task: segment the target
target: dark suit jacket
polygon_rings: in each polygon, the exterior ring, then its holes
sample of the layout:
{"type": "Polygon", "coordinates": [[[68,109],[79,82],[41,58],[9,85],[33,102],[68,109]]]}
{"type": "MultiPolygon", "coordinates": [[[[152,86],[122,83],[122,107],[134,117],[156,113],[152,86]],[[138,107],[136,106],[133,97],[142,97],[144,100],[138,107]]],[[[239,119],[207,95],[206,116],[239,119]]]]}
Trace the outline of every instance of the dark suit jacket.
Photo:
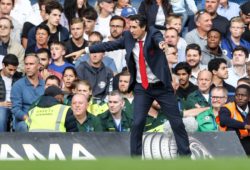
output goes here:
{"type": "MultiPolygon", "coordinates": [[[[166,87],[170,87],[172,90],[171,80],[172,82],[172,80],[167,61],[165,54],[159,47],[159,43],[164,40],[162,35],[160,31],[151,26],[147,32],[146,38],[144,44],[144,56],[147,62],[147,63],[154,74],[161,82],[163,82],[166,87]]],[[[137,40],[134,39],[129,31],[125,31],[122,37],[118,40],[94,45],[89,48],[90,52],[93,53],[98,52],[111,51],[119,49],[125,49],[126,51],[126,55],[125,57],[129,71],[131,75],[130,85],[129,90],[132,90],[134,85],[136,81],[136,67],[133,55],[133,49],[137,40]]]]}

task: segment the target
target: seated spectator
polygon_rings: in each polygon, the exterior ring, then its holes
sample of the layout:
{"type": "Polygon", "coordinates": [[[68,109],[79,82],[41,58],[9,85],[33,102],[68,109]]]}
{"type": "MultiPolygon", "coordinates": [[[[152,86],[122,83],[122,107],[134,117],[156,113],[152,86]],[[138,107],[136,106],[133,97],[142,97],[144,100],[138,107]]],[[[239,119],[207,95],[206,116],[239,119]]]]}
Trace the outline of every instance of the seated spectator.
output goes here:
{"type": "Polygon", "coordinates": [[[161,114],[160,106],[157,101],[154,100],[154,101],[151,106],[148,112],[148,114],[146,118],[146,123],[144,129],[145,132],[163,132],[163,125],[167,120],[166,115],[162,113],[161,114]]]}
{"type": "Polygon", "coordinates": [[[198,122],[198,129],[197,131],[203,132],[218,131],[218,125],[216,122],[216,118],[218,117],[220,108],[226,103],[227,99],[227,91],[224,87],[218,86],[216,87],[214,87],[211,91],[211,105],[210,109],[207,110],[198,114],[196,117],[196,121],[198,122]]]}
{"type": "MultiPolygon", "coordinates": [[[[96,31],[92,32],[89,36],[89,46],[99,42],[102,42],[103,40],[103,39],[102,35],[98,32],[94,32],[96,31]]],[[[104,56],[103,58],[103,62],[105,66],[109,68],[115,73],[117,73],[117,70],[116,65],[113,59],[107,56],[104,56]]],[[[80,58],[75,61],[75,65],[76,69],[78,67],[80,63],[85,61],[89,62],[90,58],[90,56],[86,54],[86,55],[81,56],[80,58]]]]}
{"type": "Polygon", "coordinates": [[[185,56],[185,51],[187,44],[185,40],[181,37],[180,37],[182,29],[182,22],[183,24],[181,16],[179,16],[175,14],[172,14],[168,16],[166,22],[166,26],[167,30],[169,28],[175,28],[178,32],[177,48],[178,50],[178,62],[185,61],[186,61],[185,56]]]}
{"type": "Polygon", "coordinates": [[[17,80],[21,78],[22,73],[20,73],[16,71],[19,63],[17,58],[15,55],[11,54],[7,54],[3,59],[2,64],[2,68],[0,71],[0,117],[0,132],[6,132],[8,128],[8,124],[12,118],[12,114],[10,108],[11,110],[12,105],[11,98],[10,99],[11,94],[11,90],[13,85],[17,80]]]}
{"type": "Polygon", "coordinates": [[[246,29],[242,36],[242,38],[248,41],[249,43],[250,41],[250,1],[248,1],[246,2],[240,6],[240,16],[243,21],[245,25],[246,29]]]}
{"type": "Polygon", "coordinates": [[[208,69],[212,74],[212,82],[211,89],[213,89],[215,87],[223,87],[230,93],[235,93],[235,88],[231,85],[226,83],[225,81],[228,77],[228,72],[227,63],[225,59],[221,58],[215,58],[211,60],[210,60],[208,64],[208,69]]]}
{"type": "Polygon", "coordinates": [[[74,90],[73,90],[75,94],[81,94],[85,95],[88,100],[88,106],[87,111],[92,114],[96,116],[102,113],[107,111],[108,110],[108,106],[106,102],[97,98],[93,97],[92,96],[92,90],[91,86],[89,82],[85,80],[81,80],[77,82],[74,90]]]}
{"type": "Polygon", "coordinates": [[[246,62],[248,59],[249,54],[247,49],[243,48],[245,47],[237,46],[233,51],[232,67],[228,69],[228,73],[229,75],[228,79],[225,80],[227,83],[235,87],[237,86],[237,82],[239,78],[245,77],[247,76],[246,67],[246,62]]]}
{"type": "Polygon", "coordinates": [[[207,67],[205,66],[200,63],[202,58],[201,53],[201,49],[199,45],[195,44],[189,44],[186,49],[186,62],[190,65],[192,69],[190,79],[189,77],[190,82],[191,82],[195,85],[197,85],[197,81],[198,73],[205,68],[207,67]]]}
{"type": "Polygon", "coordinates": [[[98,132],[102,131],[102,127],[99,118],[98,118],[91,114],[87,111],[88,105],[88,101],[85,95],[81,94],[75,94],[72,99],[71,107],[72,109],[73,115],[75,116],[77,125],[79,132],[98,132]]]}
{"type": "Polygon", "coordinates": [[[193,44],[191,43],[199,44],[200,48],[203,49],[204,49],[207,44],[207,35],[208,31],[212,28],[212,18],[210,14],[208,12],[204,11],[199,11],[195,14],[194,18],[195,24],[197,27],[191,31],[186,34],[185,39],[188,45],[189,44],[193,44]]]}
{"type": "MultiPolygon", "coordinates": [[[[4,17],[5,18],[9,18],[7,19],[11,21],[11,23],[13,23],[11,27],[11,38],[19,43],[21,42],[20,37],[21,39],[21,35],[22,25],[19,21],[14,18],[10,16],[11,10],[14,8],[15,2],[14,0],[1,0],[0,3],[0,18],[4,17]]],[[[20,61],[19,62],[20,64],[20,61]]]]}
{"type": "Polygon", "coordinates": [[[112,70],[105,66],[103,62],[102,62],[104,55],[103,51],[98,53],[91,53],[89,54],[90,58],[89,62],[85,61],[80,63],[80,64],[76,69],[78,77],[81,80],[85,80],[89,81],[93,90],[93,96],[98,98],[102,100],[104,100],[110,90],[111,88],[112,90],[112,82],[113,74],[112,70]]]}
{"type": "MultiPolygon", "coordinates": [[[[123,32],[125,28],[125,24],[126,24],[124,19],[120,16],[113,16],[110,21],[110,36],[103,40],[103,42],[114,41],[122,37],[123,32]]],[[[125,57],[126,52],[124,49],[120,49],[118,50],[111,51],[109,52],[105,52],[105,57],[109,57],[113,59],[115,63],[117,69],[117,73],[120,73],[125,66],[126,68],[126,64],[125,57]]]]}
{"type": "Polygon", "coordinates": [[[207,37],[207,45],[202,50],[202,58],[201,62],[203,65],[207,65],[211,59],[218,58],[223,58],[227,61],[227,65],[230,66],[231,66],[231,63],[229,58],[225,55],[224,55],[222,50],[220,46],[220,44],[222,37],[221,33],[216,29],[212,29],[208,32],[207,37]]]}
{"type": "Polygon", "coordinates": [[[195,91],[189,95],[186,101],[184,109],[187,110],[195,108],[207,107],[210,106],[210,96],[209,91],[210,93],[210,87],[212,83],[212,74],[210,71],[206,70],[203,70],[199,72],[197,80],[198,88],[199,89],[195,91]]]}
{"type": "Polygon", "coordinates": [[[242,39],[242,34],[243,34],[245,30],[244,23],[240,17],[234,17],[236,18],[232,18],[232,19],[230,22],[230,35],[224,38],[221,43],[221,47],[224,53],[226,54],[228,58],[232,59],[233,55],[232,56],[233,49],[237,46],[242,46],[247,49],[250,49],[250,42],[246,41],[247,40],[242,39]]]}
{"type": "Polygon", "coordinates": [[[134,103],[134,96],[132,91],[129,91],[129,87],[130,79],[131,78],[130,74],[128,70],[121,72],[121,74],[119,76],[118,86],[118,90],[123,96],[123,97],[125,104],[123,109],[129,116],[133,118],[134,114],[133,111],[134,105],[133,107],[134,103]]]}
{"type": "Polygon", "coordinates": [[[129,17],[138,13],[136,11],[133,7],[126,7],[122,9],[121,13],[121,17],[123,17],[126,23],[124,30],[129,30],[130,28],[130,21],[129,17]]]}
{"type": "Polygon", "coordinates": [[[236,2],[231,2],[228,0],[219,0],[219,7],[217,9],[217,13],[222,16],[226,18],[227,18],[230,22],[231,18],[238,16],[239,16],[240,11],[239,4],[235,3],[236,2]]]}
{"type": "Polygon", "coordinates": [[[123,97],[121,93],[117,91],[112,91],[108,96],[108,104],[109,110],[103,113],[98,116],[100,118],[103,130],[103,131],[112,132],[129,132],[131,127],[132,122],[132,118],[130,117],[123,111],[124,103],[123,97]]]}
{"type": "Polygon", "coordinates": [[[218,124],[219,123],[221,132],[222,131],[235,131],[238,136],[241,143],[245,151],[248,156],[250,155],[250,136],[249,132],[250,128],[249,115],[250,117],[249,111],[249,107],[250,107],[249,103],[250,99],[250,87],[247,85],[241,85],[236,88],[235,97],[235,101],[227,104],[222,107],[219,112],[219,119],[217,119],[218,124]]]}
{"type": "Polygon", "coordinates": [[[43,48],[48,49],[48,44],[50,33],[49,27],[45,24],[41,24],[37,26],[35,32],[35,41],[36,43],[34,45],[30,46],[27,48],[26,48],[25,52],[26,54],[31,53],[36,53],[39,49],[43,48]]]}
{"type": "Polygon", "coordinates": [[[74,66],[66,61],[65,61],[64,57],[65,53],[65,47],[63,43],[59,42],[52,42],[50,46],[51,55],[52,61],[49,65],[48,68],[55,71],[56,72],[60,74],[62,74],[65,68],[70,66],[73,67],[74,67],[74,66]]]}
{"type": "Polygon", "coordinates": [[[95,29],[96,22],[98,15],[95,9],[91,7],[89,7],[85,9],[82,13],[82,17],[85,24],[84,31],[84,36],[83,38],[88,41],[89,40],[89,36],[95,29]]]}
{"type": "Polygon", "coordinates": [[[240,78],[237,82],[237,87],[242,84],[246,84],[246,85],[250,86],[250,79],[246,77],[242,77],[244,78],[240,78]]]}
{"type": "Polygon", "coordinates": [[[177,64],[174,69],[174,73],[178,76],[179,80],[179,87],[176,92],[176,95],[181,99],[185,101],[187,99],[188,95],[192,93],[193,92],[199,88],[191,82],[190,83],[189,79],[191,75],[192,68],[191,67],[188,63],[184,62],[181,62],[177,64]]]}
{"type": "MultiPolygon", "coordinates": [[[[77,51],[86,47],[87,47],[88,43],[83,37],[84,31],[84,23],[82,19],[83,18],[73,18],[71,22],[70,28],[70,32],[72,36],[69,40],[65,42],[66,54],[69,54],[73,52],[77,51]]],[[[68,62],[72,63],[73,61],[71,60],[68,62]]]]}
{"type": "Polygon", "coordinates": [[[70,66],[65,68],[62,75],[63,75],[62,78],[63,87],[62,89],[65,93],[64,100],[64,104],[71,105],[71,101],[73,96],[73,89],[75,89],[74,84],[75,86],[74,81],[78,80],[76,71],[74,67],[72,67],[70,66]]]}
{"type": "Polygon", "coordinates": [[[95,31],[97,31],[101,33],[104,38],[108,37],[110,34],[110,25],[109,27],[110,19],[111,19],[114,8],[114,0],[97,0],[97,4],[96,7],[98,14],[98,16],[95,27],[95,31]]]}
{"type": "Polygon", "coordinates": [[[78,130],[75,117],[73,116],[69,106],[63,105],[63,93],[61,89],[59,87],[55,86],[49,86],[45,91],[43,96],[40,99],[37,105],[28,112],[28,117],[26,121],[27,126],[29,132],[77,132],[78,130]]]}
{"type": "MultiPolygon", "coordinates": [[[[3,57],[4,56],[8,54],[13,54],[16,56],[17,56],[19,62],[18,69],[19,72],[23,72],[24,70],[24,65],[23,61],[24,57],[24,50],[22,46],[14,39],[11,38],[11,34],[12,34],[11,30],[13,29],[13,25],[11,20],[9,18],[5,17],[0,17],[0,41],[1,39],[0,48],[0,61],[2,61],[3,57]]],[[[0,5],[2,2],[1,0],[0,5]]]]}
{"type": "Polygon", "coordinates": [[[13,86],[11,90],[11,96],[12,106],[11,110],[15,117],[15,131],[19,132],[23,132],[27,131],[27,126],[25,122],[28,117],[28,111],[30,107],[44,92],[44,80],[40,79],[39,76],[39,67],[40,69],[39,59],[36,54],[27,54],[24,60],[25,65],[24,69],[26,74],[26,76],[18,80],[13,86]]]}
{"type": "Polygon", "coordinates": [[[48,68],[49,64],[51,61],[51,54],[49,50],[49,49],[42,48],[38,50],[37,53],[36,53],[40,61],[39,77],[44,80],[49,76],[52,75],[54,75],[61,79],[62,77],[61,73],[59,73],[53,70],[48,68]]]}
{"type": "Polygon", "coordinates": [[[61,83],[60,79],[56,76],[55,75],[52,75],[48,76],[45,80],[45,89],[48,87],[53,85],[58,87],[61,88],[61,83]]]}

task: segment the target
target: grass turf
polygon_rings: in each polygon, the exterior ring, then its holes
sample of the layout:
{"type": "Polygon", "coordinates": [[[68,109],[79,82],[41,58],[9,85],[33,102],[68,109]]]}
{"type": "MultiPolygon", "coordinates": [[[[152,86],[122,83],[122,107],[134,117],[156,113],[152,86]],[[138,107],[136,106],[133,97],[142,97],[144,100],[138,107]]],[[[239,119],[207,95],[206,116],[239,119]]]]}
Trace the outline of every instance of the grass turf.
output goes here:
{"type": "Polygon", "coordinates": [[[23,170],[53,170],[57,169],[62,170],[96,170],[94,169],[103,170],[111,170],[115,169],[124,170],[164,170],[175,170],[179,169],[184,170],[213,170],[217,169],[222,170],[250,170],[250,159],[244,158],[223,158],[212,160],[190,160],[186,159],[170,160],[142,160],[123,158],[103,158],[105,159],[100,159],[93,161],[0,161],[0,170],[10,170],[14,169],[23,170]]]}

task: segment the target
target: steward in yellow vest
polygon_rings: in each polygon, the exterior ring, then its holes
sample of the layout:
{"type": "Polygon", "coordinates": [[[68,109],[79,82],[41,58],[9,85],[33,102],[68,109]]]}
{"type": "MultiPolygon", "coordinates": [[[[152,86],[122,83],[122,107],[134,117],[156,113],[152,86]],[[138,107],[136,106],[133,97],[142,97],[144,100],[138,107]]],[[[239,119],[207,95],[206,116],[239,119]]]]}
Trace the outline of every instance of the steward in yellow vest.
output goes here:
{"type": "Polygon", "coordinates": [[[250,98],[250,87],[247,85],[241,85],[236,88],[235,97],[235,101],[227,104],[223,107],[220,109],[219,116],[216,120],[218,124],[219,123],[221,132],[222,131],[228,131],[232,130],[236,131],[236,132],[247,155],[250,155],[250,132],[249,134],[250,126],[250,102],[249,104],[250,98]]]}
{"type": "Polygon", "coordinates": [[[29,117],[26,121],[26,122],[28,126],[28,131],[31,132],[77,132],[78,130],[75,117],[74,117],[70,108],[71,107],[61,104],[63,101],[63,93],[61,89],[55,86],[49,86],[45,91],[45,93],[41,98],[37,105],[28,112],[29,117]]]}

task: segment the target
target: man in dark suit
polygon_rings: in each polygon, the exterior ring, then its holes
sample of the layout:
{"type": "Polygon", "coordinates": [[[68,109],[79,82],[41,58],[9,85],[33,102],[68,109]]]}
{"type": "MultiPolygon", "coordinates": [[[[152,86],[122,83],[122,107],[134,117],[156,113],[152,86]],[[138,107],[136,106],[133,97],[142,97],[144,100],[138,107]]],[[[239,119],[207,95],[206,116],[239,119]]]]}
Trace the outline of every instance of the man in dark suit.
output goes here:
{"type": "Polygon", "coordinates": [[[163,51],[165,46],[163,37],[161,33],[153,27],[147,28],[147,21],[145,17],[141,15],[135,15],[130,17],[130,31],[125,31],[122,38],[115,41],[98,44],[71,54],[67,56],[74,56],[75,58],[79,56],[83,53],[89,52],[93,53],[98,52],[111,51],[119,49],[125,49],[127,53],[125,57],[130,74],[131,72],[131,77],[129,89],[134,91],[134,109],[133,122],[131,132],[131,156],[138,156],[142,154],[142,137],[148,111],[153,101],[156,100],[160,105],[164,113],[167,117],[172,127],[178,148],[178,153],[183,156],[189,156],[191,153],[189,147],[188,137],[178,109],[176,98],[171,83],[171,74],[168,66],[166,57],[163,51]]]}

